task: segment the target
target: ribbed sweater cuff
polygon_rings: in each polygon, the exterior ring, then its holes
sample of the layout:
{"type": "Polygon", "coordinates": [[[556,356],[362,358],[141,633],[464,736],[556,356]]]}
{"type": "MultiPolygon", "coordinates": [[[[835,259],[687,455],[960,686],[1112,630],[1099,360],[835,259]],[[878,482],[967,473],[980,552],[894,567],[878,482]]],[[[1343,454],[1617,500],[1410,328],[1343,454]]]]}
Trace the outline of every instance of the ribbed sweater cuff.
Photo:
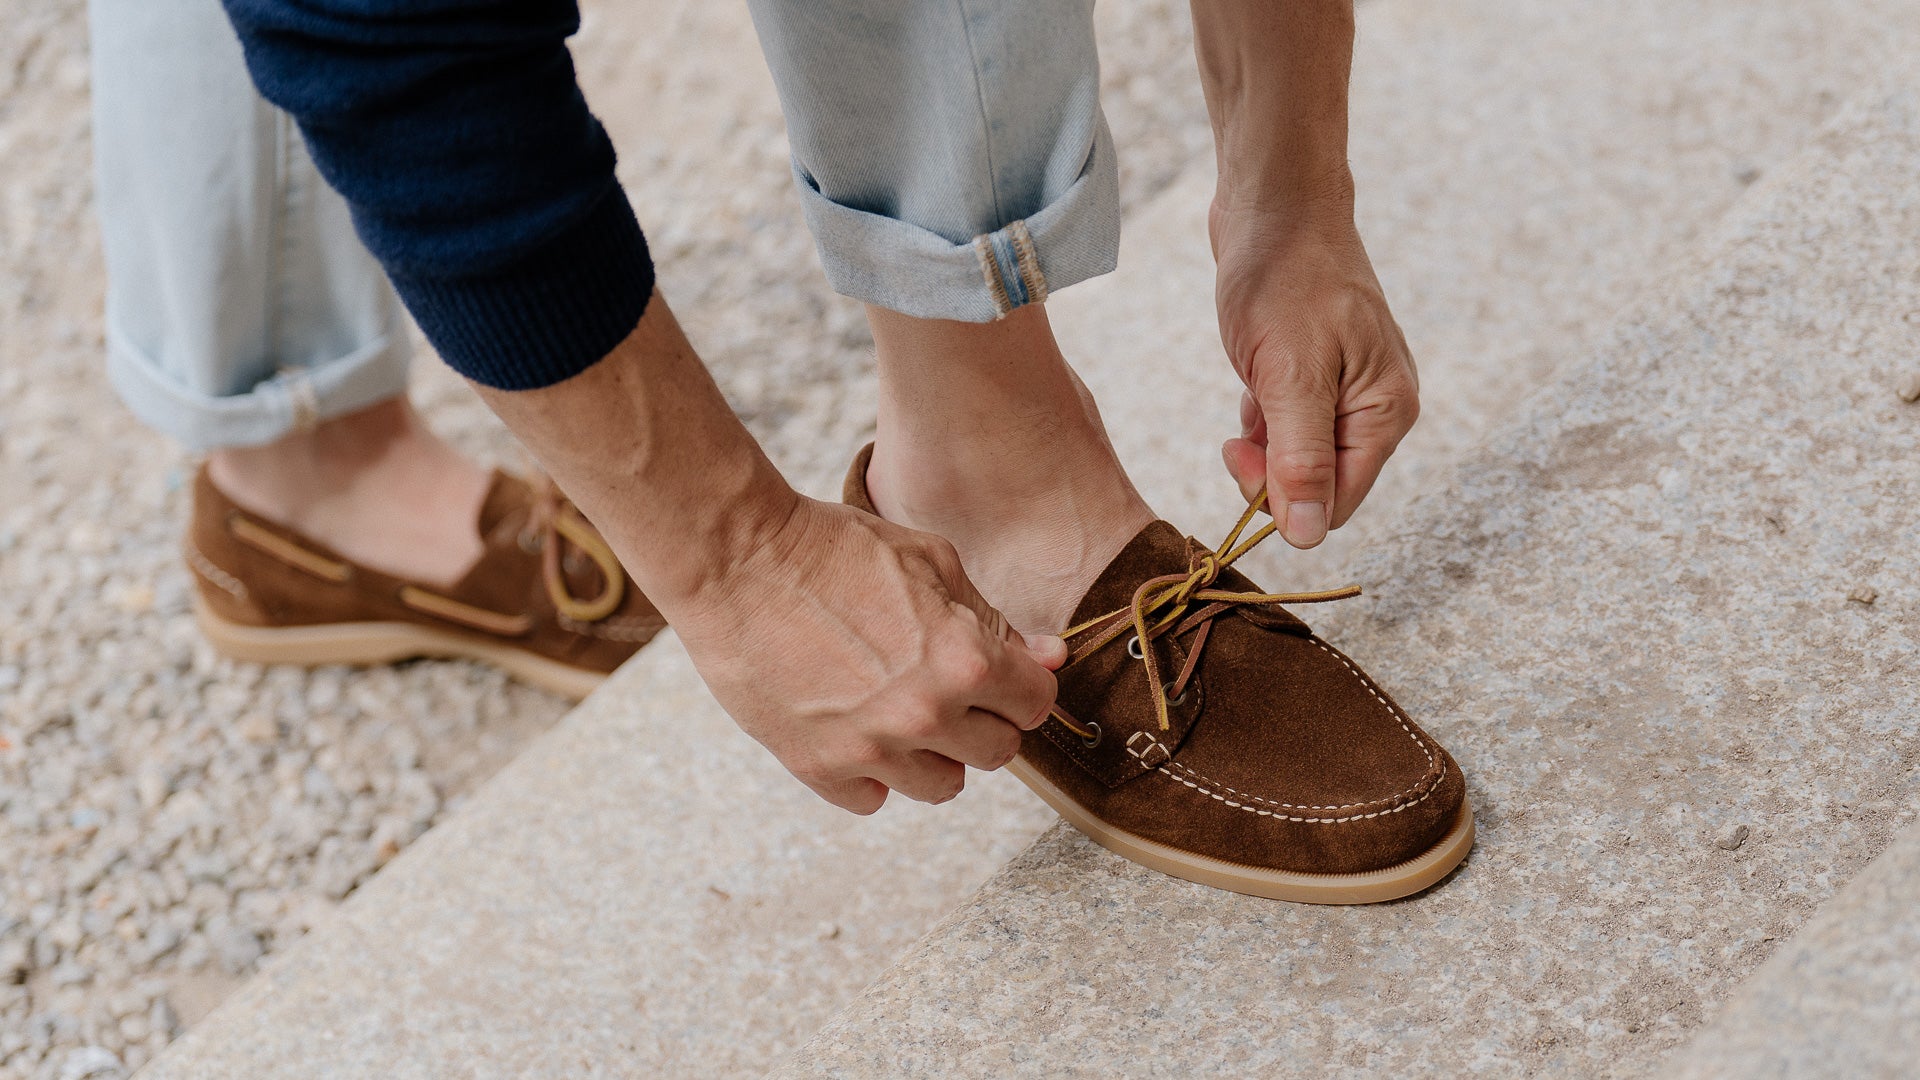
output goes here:
{"type": "Polygon", "coordinates": [[[655,277],[645,239],[623,191],[614,186],[585,218],[499,271],[473,276],[448,277],[390,274],[397,292],[441,357],[459,373],[486,386],[504,390],[537,389],[563,381],[595,364],[631,333],[647,307],[655,277]]]}

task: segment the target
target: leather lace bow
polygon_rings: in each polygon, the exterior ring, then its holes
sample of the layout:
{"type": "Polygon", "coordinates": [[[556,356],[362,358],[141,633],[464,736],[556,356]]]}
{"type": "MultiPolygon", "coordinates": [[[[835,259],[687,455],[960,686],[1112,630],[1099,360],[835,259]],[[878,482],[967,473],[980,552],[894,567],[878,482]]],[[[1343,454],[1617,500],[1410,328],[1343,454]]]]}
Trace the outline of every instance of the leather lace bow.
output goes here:
{"type": "MultiPolygon", "coordinates": [[[[1160,731],[1170,730],[1170,703],[1182,701],[1215,618],[1237,607],[1330,602],[1361,595],[1358,584],[1318,592],[1268,593],[1213,588],[1223,571],[1277,530],[1271,521],[1242,541],[1241,536],[1265,502],[1266,491],[1261,490],[1217,549],[1190,557],[1189,571],[1152,577],[1136,587],[1130,605],[1088,620],[1066,630],[1062,635],[1072,647],[1062,671],[1097,651],[1131,628],[1134,632],[1128,643],[1129,655],[1142,662],[1150,686],[1160,731]],[[1172,681],[1163,681],[1160,664],[1150,643],[1167,634],[1179,635],[1198,628],[1181,671],[1172,681]]],[[[1101,737],[1099,726],[1079,723],[1056,703],[1049,714],[1093,746],[1101,737]]]]}

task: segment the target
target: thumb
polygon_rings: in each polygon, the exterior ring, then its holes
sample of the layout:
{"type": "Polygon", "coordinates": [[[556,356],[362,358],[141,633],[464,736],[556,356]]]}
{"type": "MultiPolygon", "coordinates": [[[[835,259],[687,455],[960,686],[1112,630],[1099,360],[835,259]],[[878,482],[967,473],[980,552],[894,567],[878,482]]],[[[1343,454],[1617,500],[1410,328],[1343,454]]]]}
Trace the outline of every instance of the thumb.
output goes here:
{"type": "Polygon", "coordinates": [[[1327,535],[1335,493],[1336,469],[1335,415],[1337,387],[1310,377],[1289,379],[1258,396],[1267,427],[1266,468],[1269,507],[1283,537],[1296,548],[1310,548],[1319,544],[1327,535]]]}
{"type": "Polygon", "coordinates": [[[945,578],[951,598],[970,609],[992,635],[1009,646],[1017,646],[1049,671],[1056,670],[1064,664],[1069,652],[1064,639],[1053,635],[1026,634],[1014,628],[1009,620],[982,595],[967,576],[954,549],[942,538],[935,545],[936,563],[945,578]]]}
{"type": "Polygon", "coordinates": [[[1069,654],[1067,643],[1059,636],[1020,633],[1020,637],[1035,660],[1050,671],[1057,671],[1065,662],[1069,654]]]}

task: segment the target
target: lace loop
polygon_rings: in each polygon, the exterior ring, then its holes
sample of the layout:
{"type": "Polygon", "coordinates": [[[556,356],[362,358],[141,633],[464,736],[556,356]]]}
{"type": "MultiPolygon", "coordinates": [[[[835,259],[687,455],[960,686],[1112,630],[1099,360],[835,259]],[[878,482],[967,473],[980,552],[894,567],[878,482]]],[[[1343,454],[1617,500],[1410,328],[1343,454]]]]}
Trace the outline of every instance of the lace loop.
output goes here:
{"type": "Polygon", "coordinates": [[[552,480],[542,475],[536,483],[530,527],[539,540],[538,549],[541,555],[543,583],[560,617],[583,623],[599,622],[618,610],[624,598],[625,576],[617,558],[595,528],[566,500],[552,480]],[[590,599],[577,598],[572,594],[562,567],[562,538],[586,555],[600,571],[604,584],[600,595],[590,599]]]}
{"type": "MultiPolygon", "coordinates": [[[[1170,704],[1183,702],[1213,622],[1219,615],[1238,607],[1330,602],[1362,595],[1359,585],[1309,592],[1285,593],[1244,592],[1212,588],[1223,571],[1277,530],[1271,521],[1243,539],[1242,535],[1265,503],[1264,487],[1251,501],[1232,530],[1216,549],[1190,557],[1189,571],[1152,577],[1135,588],[1130,605],[1088,620],[1070,628],[1061,635],[1071,643],[1078,636],[1086,639],[1072,649],[1063,670],[1082,660],[1130,629],[1134,636],[1128,642],[1128,655],[1142,664],[1153,694],[1159,730],[1170,731],[1170,704]],[[1198,629],[1181,670],[1173,680],[1163,680],[1158,657],[1149,643],[1170,633],[1179,634],[1198,629]],[[1189,614],[1196,602],[1204,606],[1189,614]]],[[[1056,704],[1049,715],[1084,739],[1098,737],[1056,704]]]]}

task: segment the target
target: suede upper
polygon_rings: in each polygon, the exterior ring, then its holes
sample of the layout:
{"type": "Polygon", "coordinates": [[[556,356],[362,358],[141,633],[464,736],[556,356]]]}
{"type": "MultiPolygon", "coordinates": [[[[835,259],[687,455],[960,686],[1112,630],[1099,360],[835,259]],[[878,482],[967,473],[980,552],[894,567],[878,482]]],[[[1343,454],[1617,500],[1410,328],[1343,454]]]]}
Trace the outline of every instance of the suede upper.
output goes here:
{"type": "MultiPolygon", "coordinates": [[[[184,547],[202,599],[217,617],[245,626],[276,628],[351,623],[402,622],[511,646],[581,669],[609,673],[665,627],[664,619],[624,574],[619,606],[599,619],[571,618],[563,614],[542,576],[546,545],[561,545],[558,566],[569,597],[587,600],[604,595],[607,583],[600,566],[565,539],[563,531],[543,526],[538,495],[530,483],[497,472],[475,523],[485,544],[479,560],[455,586],[444,590],[402,580],[356,564],[321,545],[239,508],[210,481],[204,468],[196,476],[192,520],[184,547]]],[[[578,514],[567,505],[555,504],[559,513],[578,514]]],[[[577,528],[592,529],[580,518],[577,528]]]]}

